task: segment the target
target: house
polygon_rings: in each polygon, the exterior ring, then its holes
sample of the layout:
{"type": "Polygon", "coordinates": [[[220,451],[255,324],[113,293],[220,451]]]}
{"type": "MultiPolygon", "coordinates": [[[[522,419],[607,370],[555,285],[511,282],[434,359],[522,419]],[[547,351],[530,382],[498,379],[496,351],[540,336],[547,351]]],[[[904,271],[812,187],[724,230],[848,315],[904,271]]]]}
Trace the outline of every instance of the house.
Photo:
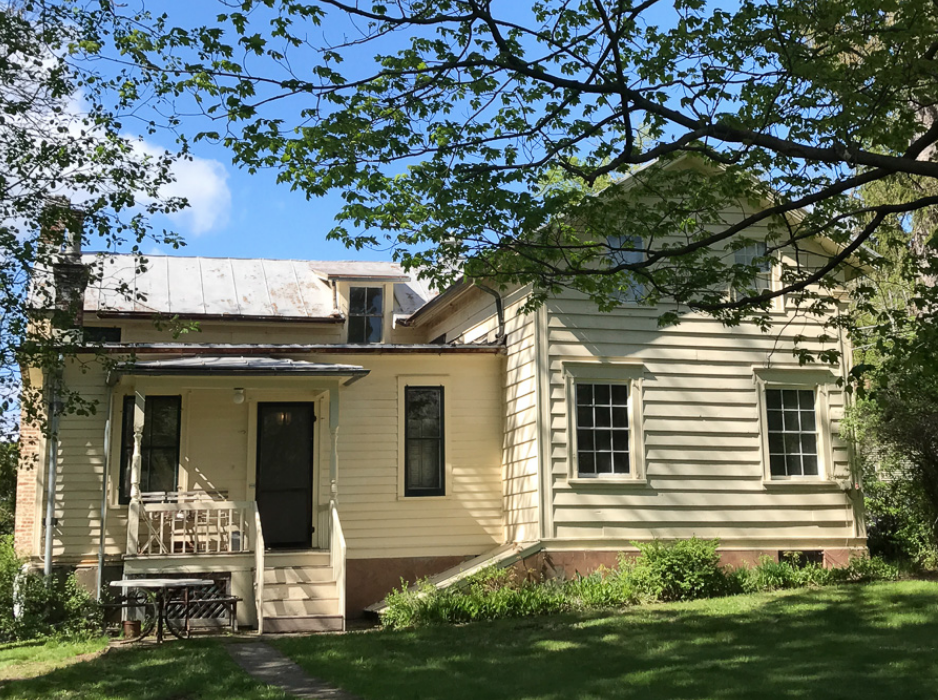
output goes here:
{"type": "MultiPolygon", "coordinates": [[[[798,366],[790,352],[796,337],[817,338],[823,324],[782,300],[773,311],[776,329],[769,335],[750,325],[729,328],[701,314],[688,314],[677,327],[658,328],[656,310],[628,303],[606,314],[575,293],[560,294],[532,313],[522,313],[526,288],[497,293],[464,280],[437,295],[394,264],[152,256],[143,272],[128,255],[83,256],[82,264],[99,268],[82,296],[85,337],[101,342],[109,363],[71,361],[60,381],[99,403],[96,414],[62,416],[55,443],[25,424],[16,513],[16,549],[40,566],[48,543],[54,565],[73,567],[97,585],[122,576],[208,575],[244,600],[239,621],[268,631],[338,629],[401,583],[482,563],[518,560],[545,571],[586,572],[653,538],[719,537],[725,563],[744,563],[789,550],[808,552],[834,565],[865,549],[865,534],[848,445],[838,435],[847,397],[839,384],[845,366],[798,366]],[[192,321],[199,329],[174,335],[170,325],[192,321]],[[46,528],[42,519],[50,497],[54,516],[46,528]]],[[[27,368],[24,381],[49,388],[53,378],[27,368]]]]}

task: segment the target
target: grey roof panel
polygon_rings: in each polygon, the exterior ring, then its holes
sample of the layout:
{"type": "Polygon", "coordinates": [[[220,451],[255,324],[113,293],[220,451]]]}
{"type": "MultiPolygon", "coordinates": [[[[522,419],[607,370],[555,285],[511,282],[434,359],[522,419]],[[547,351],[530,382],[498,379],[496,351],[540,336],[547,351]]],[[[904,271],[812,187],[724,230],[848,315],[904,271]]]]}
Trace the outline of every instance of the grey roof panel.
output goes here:
{"type": "Polygon", "coordinates": [[[204,314],[206,309],[202,285],[192,283],[201,278],[201,266],[198,258],[180,258],[178,262],[168,267],[169,302],[174,313],[186,315],[204,314]]]}
{"type": "Polygon", "coordinates": [[[409,315],[436,295],[422,281],[411,279],[394,263],[368,263],[160,256],[146,256],[146,271],[137,271],[137,260],[131,255],[88,255],[83,256],[83,261],[99,270],[100,278],[90,284],[85,296],[85,310],[89,312],[154,313],[189,316],[224,316],[305,319],[328,319],[337,316],[334,291],[327,279],[334,273],[349,279],[357,278],[388,282],[395,281],[394,315],[409,315]]]}
{"type": "Polygon", "coordinates": [[[278,358],[258,356],[230,356],[199,355],[155,360],[140,361],[126,364],[118,368],[118,372],[131,375],[150,374],[166,375],[243,374],[268,375],[353,376],[369,374],[369,370],[357,365],[322,363],[286,358],[278,358]]]}

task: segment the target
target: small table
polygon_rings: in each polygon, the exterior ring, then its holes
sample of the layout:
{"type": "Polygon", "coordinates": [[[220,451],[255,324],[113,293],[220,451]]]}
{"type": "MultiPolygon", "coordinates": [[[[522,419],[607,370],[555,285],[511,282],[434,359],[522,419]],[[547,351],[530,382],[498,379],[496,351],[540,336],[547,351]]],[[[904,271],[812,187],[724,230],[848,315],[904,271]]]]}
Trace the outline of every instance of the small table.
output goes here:
{"type": "Polygon", "coordinates": [[[127,579],[111,582],[109,586],[123,588],[134,588],[151,590],[155,591],[157,608],[157,643],[163,643],[163,631],[165,619],[165,613],[166,591],[173,589],[183,589],[187,600],[189,589],[211,585],[215,581],[204,579],[180,579],[154,578],[152,579],[127,579]]]}

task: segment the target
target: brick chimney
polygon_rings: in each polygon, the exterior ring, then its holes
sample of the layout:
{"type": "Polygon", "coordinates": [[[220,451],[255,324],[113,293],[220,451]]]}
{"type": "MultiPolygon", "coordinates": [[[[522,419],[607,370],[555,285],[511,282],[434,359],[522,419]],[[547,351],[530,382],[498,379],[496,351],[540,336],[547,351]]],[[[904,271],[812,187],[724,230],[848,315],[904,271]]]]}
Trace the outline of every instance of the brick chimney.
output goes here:
{"type": "Polygon", "coordinates": [[[66,198],[54,197],[49,199],[43,214],[40,243],[51,256],[54,297],[52,323],[57,330],[65,331],[83,326],[83,315],[84,295],[89,275],[88,268],[81,262],[83,225],[83,212],[70,204],[66,198]]]}

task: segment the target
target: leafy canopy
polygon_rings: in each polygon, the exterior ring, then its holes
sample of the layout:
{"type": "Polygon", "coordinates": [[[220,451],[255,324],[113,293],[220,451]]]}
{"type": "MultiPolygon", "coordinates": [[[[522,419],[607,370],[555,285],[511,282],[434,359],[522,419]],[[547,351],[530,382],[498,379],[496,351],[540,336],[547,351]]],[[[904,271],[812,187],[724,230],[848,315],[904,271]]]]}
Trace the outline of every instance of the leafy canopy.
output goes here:
{"type": "Polygon", "coordinates": [[[788,292],[813,311],[839,269],[863,254],[862,246],[891,216],[935,206],[938,197],[928,192],[869,205],[857,196],[858,188],[902,173],[935,179],[938,165],[928,157],[938,137],[935,120],[938,12],[929,0],[745,0],[730,11],[699,0],[540,0],[527,4],[469,0],[400,0],[394,3],[333,0],[227,0],[207,25],[183,27],[170,16],[140,15],[105,1],[81,31],[126,66],[127,81],[150,83],[169,105],[189,93],[209,123],[199,135],[226,143],[237,163],[251,170],[273,168],[282,182],[313,197],[338,189],[346,201],[333,236],[352,247],[390,247],[397,259],[445,284],[460,275],[533,285],[536,301],[564,287],[582,290],[603,309],[616,305],[624,292],[640,286],[648,303],[671,298],[682,308],[706,310],[730,322],[767,308],[772,297],[788,292]],[[764,291],[755,282],[760,268],[781,250],[791,262],[781,268],[782,289],[764,291]],[[628,197],[615,188],[594,197],[593,184],[616,172],[629,174],[628,197]],[[738,262],[733,253],[753,237],[768,237],[766,256],[738,262]],[[804,255],[805,242],[820,234],[834,243],[819,260],[804,255]],[[571,187],[542,187],[557,171],[576,184],[571,187]]]}
{"type": "MultiPolygon", "coordinates": [[[[161,198],[160,187],[172,180],[170,153],[147,155],[124,130],[122,116],[137,100],[124,81],[102,74],[87,60],[99,48],[83,41],[76,23],[90,16],[79,7],[50,7],[38,2],[5,3],[0,10],[0,413],[4,417],[3,434],[15,433],[15,426],[6,422],[19,402],[28,419],[43,421],[43,386],[21,386],[18,363],[45,371],[49,378],[56,376],[67,358],[85,344],[80,334],[68,328],[76,323],[77,299],[56,298],[49,280],[57,263],[68,262],[59,253],[69,238],[100,249],[112,248],[129,241],[136,252],[146,236],[174,246],[179,242],[171,233],[153,234],[147,220],[151,214],[176,210],[186,202],[161,198]]],[[[61,411],[92,411],[94,404],[63,385],[59,387],[61,411]]],[[[91,353],[83,362],[102,360],[104,355],[91,353]]]]}

